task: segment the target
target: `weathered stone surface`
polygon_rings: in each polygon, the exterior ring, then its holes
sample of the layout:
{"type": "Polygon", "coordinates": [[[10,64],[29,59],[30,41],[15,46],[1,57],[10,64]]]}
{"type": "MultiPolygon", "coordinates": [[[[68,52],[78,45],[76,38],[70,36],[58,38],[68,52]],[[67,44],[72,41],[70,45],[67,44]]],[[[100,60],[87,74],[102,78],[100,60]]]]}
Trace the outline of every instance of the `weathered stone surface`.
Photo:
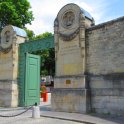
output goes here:
{"type": "Polygon", "coordinates": [[[59,45],[59,50],[57,54],[58,57],[56,63],[56,74],[57,76],[66,75],[73,75],[82,74],[83,72],[83,58],[81,56],[81,50],[79,44],[79,39],[78,37],[80,36],[78,36],[70,42],[62,41],[60,38],[59,45]]]}
{"type": "Polygon", "coordinates": [[[92,110],[99,113],[103,113],[108,114],[106,113],[112,114],[116,114],[123,115],[124,113],[124,104],[123,106],[124,101],[124,97],[118,96],[96,96],[92,98],[92,110]]]}
{"type": "MultiPolygon", "coordinates": [[[[63,33],[68,34],[68,27],[67,29],[61,28],[61,22],[58,28],[55,24],[56,36],[55,40],[56,44],[55,48],[56,50],[56,74],[55,83],[55,88],[61,89],[61,95],[59,90],[57,90],[58,96],[56,94],[54,90],[53,94],[58,98],[52,102],[55,108],[57,111],[57,102],[59,110],[69,111],[70,106],[66,103],[55,101],[65,97],[64,92],[68,93],[63,89],[74,88],[82,88],[86,87],[91,89],[91,96],[86,95],[82,97],[82,102],[89,97],[90,97],[89,103],[91,104],[91,110],[102,113],[112,113],[110,114],[124,113],[124,56],[124,17],[105,23],[98,25],[89,27],[85,25],[89,24],[90,25],[91,23],[83,17],[81,15],[80,20],[79,28],[81,26],[79,34],[73,39],[69,41],[65,41],[59,37],[59,31],[57,35],[57,31],[60,29],[63,33]],[[85,76],[82,76],[81,80],[78,78],[68,77],[72,75],[76,77],[85,73],[85,76]],[[70,80],[70,84],[66,84],[66,80],[70,80]],[[84,79],[83,81],[83,77],[85,77],[84,79]],[[85,31],[86,28],[86,33],[85,31]]],[[[59,13],[58,20],[59,21],[62,14],[65,10],[64,9],[59,13]]],[[[76,98],[76,103],[72,103],[78,106],[80,102],[76,98]]],[[[69,33],[70,32],[74,31],[72,30],[78,25],[77,22],[73,29],[69,29],[69,33]]],[[[82,106],[88,107],[86,104],[82,103],[82,106]]],[[[75,111],[75,108],[72,109],[75,111]]],[[[74,95],[70,96],[70,98],[74,95]]],[[[67,13],[67,8],[66,11],[67,13]]]]}
{"type": "Polygon", "coordinates": [[[92,28],[92,27],[88,29],[86,34],[87,36],[88,47],[87,52],[88,50],[87,62],[87,66],[89,73],[94,74],[102,74],[119,73],[123,73],[124,71],[124,60],[123,62],[124,54],[124,19],[123,21],[121,17],[120,19],[103,24],[102,25],[94,26],[94,28],[92,28]]]}
{"type": "Polygon", "coordinates": [[[89,90],[86,89],[85,72],[85,57],[86,59],[85,50],[85,28],[89,27],[92,23],[93,20],[85,17],[85,13],[82,12],[80,7],[74,4],[68,4],[65,6],[60,10],[54,23],[55,41],[55,48],[56,68],[56,76],[54,82],[54,86],[55,90],[52,93],[52,108],[57,111],[78,112],[84,113],[87,112],[89,104],[88,97],[87,97],[89,90]]]}
{"type": "Polygon", "coordinates": [[[84,89],[74,89],[70,88],[72,89],[68,88],[70,89],[65,88],[67,89],[63,89],[59,88],[61,89],[54,89],[52,92],[51,103],[52,101],[52,109],[56,111],[60,111],[73,112],[77,112],[84,113],[89,110],[88,109],[86,106],[87,106],[86,103],[87,105],[86,90],[84,89]]]}
{"type": "Polygon", "coordinates": [[[13,107],[17,107],[18,103],[18,90],[17,81],[2,81],[4,82],[0,81],[0,96],[1,104],[0,105],[2,106],[13,107]]]}
{"type": "Polygon", "coordinates": [[[12,78],[12,73],[11,73],[13,69],[12,62],[12,50],[7,54],[3,54],[5,53],[0,52],[0,80],[9,79],[11,80],[12,78]]]}
{"type": "MultiPolygon", "coordinates": [[[[2,47],[6,50],[4,51],[0,50],[0,106],[15,107],[19,106],[18,105],[18,84],[17,80],[18,74],[18,55],[19,43],[21,43],[25,41],[25,38],[15,34],[18,33],[14,31],[13,26],[7,26],[2,30],[1,35],[1,42],[0,47],[2,47]],[[8,31],[10,34],[10,35],[7,41],[5,35],[8,31]],[[8,46],[13,46],[9,48],[11,50],[6,51],[7,48],[8,50],[8,46]]],[[[18,29],[19,31],[19,28],[18,29]]]]}
{"type": "Polygon", "coordinates": [[[101,113],[120,114],[124,114],[124,63],[124,17],[117,19],[106,23],[91,27],[92,28],[87,29],[86,35],[87,47],[87,71],[89,75],[90,86],[91,88],[92,110],[101,113]]]}
{"type": "Polygon", "coordinates": [[[71,76],[57,77],[54,78],[54,88],[85,88],[85,76],[83,75],[81,76],[71,76]]]}

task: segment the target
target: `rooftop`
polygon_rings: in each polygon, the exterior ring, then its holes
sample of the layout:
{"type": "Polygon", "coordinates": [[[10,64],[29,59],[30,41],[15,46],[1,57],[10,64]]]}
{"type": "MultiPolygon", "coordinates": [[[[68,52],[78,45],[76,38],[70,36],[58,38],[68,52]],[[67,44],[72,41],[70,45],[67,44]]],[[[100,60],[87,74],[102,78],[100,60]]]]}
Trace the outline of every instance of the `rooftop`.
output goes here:
{"type": "Polygon", "coordinates": [[[15,26],[12,26],[13,30],[15,31],[18,36],[27,37],[27,35],[25,31],[25,30],[22,29],[15,26]]]}
{"type": "Polygon", "coordinates": [[[80,8],[82,13],[86,16],[85,17],[89,18],[87,19],[93,20],[93,19],[90,13],[89,13],[85,10],[82,8],[80,8]]]}

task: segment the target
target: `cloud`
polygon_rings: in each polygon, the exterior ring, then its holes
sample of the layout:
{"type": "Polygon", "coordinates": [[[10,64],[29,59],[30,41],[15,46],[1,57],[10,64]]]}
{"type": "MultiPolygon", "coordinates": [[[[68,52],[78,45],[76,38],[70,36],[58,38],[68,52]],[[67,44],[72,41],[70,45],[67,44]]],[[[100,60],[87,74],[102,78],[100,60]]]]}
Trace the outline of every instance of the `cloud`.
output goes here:
{"type": "Polygon", "coordinates": [[[43,33],[47,31],[49,32],[53,32],[53,26],[54,20],[58,12],[65,4],[69,3],[70,0],[61,0],[63,1],[52,0],[48,1],[50,0],[42,0],[42,3],[41,0],[29,0],[30,4],[31,2],[32,9],[31,9],[33,12],[35,19],[32,23],[32,25],[27,25],[26,27],[35,32],[35,34],[39,34],[43,33]]]}
{"type": "Polygon", "coordinates": [[[84,0],[82,3],[82,0],[41,0],[29,0],[30,3],[32,7],[32,9],[35,19],[32,23],[32,25],[27,25],[26,27],[31,30],[33,30],[36,35],[41,34],[45,32],[53,32],[53,27],[54,19],[56,18],[57,14],[61,8],[65,5],[69,3],[74,3],[85,9],[87,11],[94,17],[96,23],[98,23],[102,22],[103,19],[104,21],[103,16],[104,18],[107,10],[108,9],[106,9],[108,5],[107,0],[84,0]]]}

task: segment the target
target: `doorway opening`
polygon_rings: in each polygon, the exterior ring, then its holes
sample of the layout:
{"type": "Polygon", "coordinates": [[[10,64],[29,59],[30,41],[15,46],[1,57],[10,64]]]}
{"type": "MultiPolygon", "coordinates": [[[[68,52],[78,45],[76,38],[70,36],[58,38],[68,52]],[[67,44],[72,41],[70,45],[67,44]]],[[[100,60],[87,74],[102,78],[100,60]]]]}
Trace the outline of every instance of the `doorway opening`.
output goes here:
{"type": "MultiPolygon", "coordinates": [[[[54,37],[52,36],[50,37],[44,38],[36,40],[23,43],[19,45],[19,70],[18,77],[19,95],[19,106],[23,106],[21,107],[33,105],[36,101],[39,105],[40,101],[40,75],[44,75],[45,77],[45,70],[43,74],[42,68],[40,71],[40,62],[42,65],[43,61],[45,61],[48,62],[41,68],[45,67],[48,68],[50,73],[47,74],[52,74],[53,77],[54,75],[55,74],[51,73],[51,65],[49,61],[50,61],[49,59],[46,61],[46,59],[43,59],[43,58],[42,54],[40,58],[39,54],[40,54],[42,50],[43,53],[46,49],[46,51],[52,48],[54,52],[54,37]],[[36,82],[38,83],[33,83],[36,82]]],[[[54,60],[54,54],[52,59],[54,60]]],[[[46,53],[45,55],[47,55],[46,53]]]]}
{"type": "Polygon", "coordinates": [[[50,107],[51,103],[51,99],[52,89],[54,88],[54,84],[55,68],[55,52],[54,48],[50,48],[48,49],[35,51],[30,54],[38,55],[40,58],[40,83],[39,81],[40,89],[40,106],[48,105],[46,106],[50,107]]]}

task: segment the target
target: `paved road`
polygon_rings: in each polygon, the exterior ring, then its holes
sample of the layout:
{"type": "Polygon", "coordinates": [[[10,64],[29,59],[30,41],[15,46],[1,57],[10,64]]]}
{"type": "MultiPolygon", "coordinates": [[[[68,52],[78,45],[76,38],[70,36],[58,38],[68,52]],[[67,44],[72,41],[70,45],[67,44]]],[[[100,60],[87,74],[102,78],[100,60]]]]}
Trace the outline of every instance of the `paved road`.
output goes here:
{"type": "MultiPolygon", "coordinates": [[[[58,119],[52,118],[41,117],[38,119],[36,119],[32,118],[32,111],[30,110],[24,114],[20,115],[20,116],[8,118],[8,117],[6,118],[0,117],[0,124],[82,124],[80,123],[79,123],[71,121],[58,119]]],[[[0,112],[1,114],[6,115],[10,115],[21,112],[23,110],[15,110],[14,113],[12,111],[0,112]]]]}
{"type": "MultiPolygon", "coordinates": [[[[42,102],[42,98],[41,101],[40,107],[41,113],[40,112],[41,116],[39,119],[36,119],[32,118],[32,110],[30,110],[27,112],[19,116],[10,118],[4,118],[0,117],[0,124],[84,124],[82,123],[89,124],[124,124],[124,118],[122,117],[111,116],[109,117],[108,115],[104,117],[103,115],[103,117],[99,115],[91,115],[75,113],[57,112],[51,111],[50,100],[51,96],[49,93],[49,99],[47,103],[42,102]]],[[[24,111],[24,108],[20,108],[18,107],[17,109],[13,108],[0,108],[0,115],[12,115],[20,113],[24,111]]]]}

